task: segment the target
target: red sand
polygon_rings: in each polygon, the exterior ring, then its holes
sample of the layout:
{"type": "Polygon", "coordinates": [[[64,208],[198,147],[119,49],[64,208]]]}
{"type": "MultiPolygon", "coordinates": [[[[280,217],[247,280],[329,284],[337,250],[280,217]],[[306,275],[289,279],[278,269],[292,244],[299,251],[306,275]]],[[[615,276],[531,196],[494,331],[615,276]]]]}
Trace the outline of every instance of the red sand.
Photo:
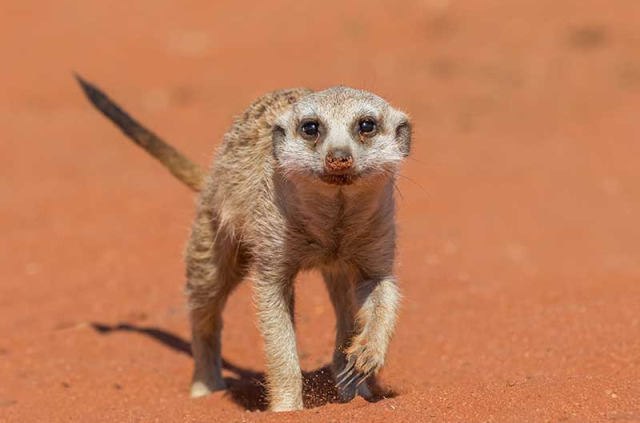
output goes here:
{"type": "MultiPolygon", "coordinates": [[[[640,24],[640,1],[628,0],[419,1],[344,5],[340,0],[315,3],[272,1],[259,3],[143,0],[132,2],[10,2],[1,6],[0,49],[3,55],[0,104],[0,234],[0,422],[151,422],[316,421],[321,422],[640,421],[640,24]],[[259,378],[264,364],[248,283],[233,296],[226,312],[223,350],[232,389],[195,401],[187,397],[191,369],[184,301],[182,251],[194,209],[193,195],[118,132],[86,102],[71,75],[74,69],[106,90],[138,118],[205,165],[234,116],[264,91],[300,85],[320,88],[343,83],[375,91],[410,112],[416,125],[415,149],[400,185],[400,276],[406,298],[382,380],[396,397],[369,404],[360,398],[346,405],[329,404],[322,374],[309,376],[311,410],[288,414],[261,413],[259,378]]],[[[299,346],[304,370],[318,370],[330,361],[334,323],[330,304],[316,274],[299,278],[299,346]]]]}

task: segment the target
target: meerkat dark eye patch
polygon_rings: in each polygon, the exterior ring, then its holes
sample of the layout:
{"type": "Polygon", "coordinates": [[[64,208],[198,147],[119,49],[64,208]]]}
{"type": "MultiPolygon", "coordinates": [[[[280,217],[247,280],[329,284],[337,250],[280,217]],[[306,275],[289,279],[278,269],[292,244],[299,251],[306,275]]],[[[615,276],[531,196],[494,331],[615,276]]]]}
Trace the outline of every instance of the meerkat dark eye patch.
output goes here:
{"type": "Polygon", "coordinates": [[[314,140],[318,138],[320,130],[320,126],[318,122],[314,121],[307,121],[302,123],[300,130],[301,133],[304,138],[310,140],[314,140]]]}
{"type": "Polygon", "coordinates": [[[362,120],[359,123],[358,129],[360,134],[370,134],[374,133],[377,129],[377,125],[376,121],[371,118],[366,118],[362,120]]]}

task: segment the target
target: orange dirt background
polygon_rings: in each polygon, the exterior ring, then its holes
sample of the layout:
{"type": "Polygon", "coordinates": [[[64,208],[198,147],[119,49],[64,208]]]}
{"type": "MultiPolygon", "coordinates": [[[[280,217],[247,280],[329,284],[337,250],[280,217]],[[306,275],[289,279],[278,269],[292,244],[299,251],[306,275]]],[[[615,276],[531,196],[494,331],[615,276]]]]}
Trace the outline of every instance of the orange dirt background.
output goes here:
{"type": "Polygon", "coordinates": [[[636,0],[405,1],[367,3],[283,1],[63,1],[3,2],[0,8],[0,129],[0,422],[321,422],[640,421],[640,3],[636,0]],[[194,196],[89,106],[72,77],[74,70],[101,86],[135,116],[202,164],[207,164],[233,118],[262,92],[293,86],[322,88],[342,83],[375,91],[410,113],[416,126],[413,157],[405,166],[399,201],[400,248],[398,270],[405,296],[397,331],[381,378],[391,397],[372,404],[359,399],[345,405],[332,403],[325,367],[331,357],[334,317],[318,275],[302,275],[298,282],[299,350],[307,376],[309,411],[277,415],[261,411],[262,344],[256,326],[249,282],[230,298],[222,346],[230,389],[196,401],[187,397],[191,365],[184,297],[182,251],[194,209],[194,196]]]}

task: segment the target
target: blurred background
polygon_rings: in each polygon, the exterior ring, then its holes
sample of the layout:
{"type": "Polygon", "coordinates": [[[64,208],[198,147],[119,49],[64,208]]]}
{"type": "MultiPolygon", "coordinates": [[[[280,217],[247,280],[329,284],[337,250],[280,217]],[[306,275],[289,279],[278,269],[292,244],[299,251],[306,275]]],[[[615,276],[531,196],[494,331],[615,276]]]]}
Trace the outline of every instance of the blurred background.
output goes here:
{"type": "MultiPolygon", "coordinates": [[[[276,421],[566,421],[640,420],[640,165],[640,2],[633,0],[536,0],[498,1],[412,0],[391,2],[221,1],[4,1],[0,6],[0,194],[0,422],[83,422],[99,414],[104,421],[276,421]],[[195,402],[186,398],[191,369],[184,298],[182,252],[194,210],[194,195],[127,139],[88,104],[72,76],[74,71],[101,87],[135,117],[203,165],[210,162],[224,132],[249,103],[266,91],[297,86],[319,89],[342,84],[373,91],[411,114],[415,128],[414,149],[400,180],[399,212],[400,242],[398,271],[406,298],[382,380],[396,395],[371,405],[360,399],[346,405],[328,404],[297,415],[246,414],[261,408],[259,380],[263,365],[260,338],[255,325],[250,284],[243,284],[227,306],[223,348],[231,390],[195,402]]],[[[334,315],[320,280],[313,274],[298,278],[298,325],[301,365],[314,375],[331,360],[334,315]]]]}

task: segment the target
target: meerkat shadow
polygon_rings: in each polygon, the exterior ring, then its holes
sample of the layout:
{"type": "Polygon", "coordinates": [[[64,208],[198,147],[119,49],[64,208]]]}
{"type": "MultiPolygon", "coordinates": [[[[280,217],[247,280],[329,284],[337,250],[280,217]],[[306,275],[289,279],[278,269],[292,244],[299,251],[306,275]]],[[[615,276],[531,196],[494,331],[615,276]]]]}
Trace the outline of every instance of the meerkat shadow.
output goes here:
{"type": "MultiPolygon", "coordinates": [[[[266,381],[264,373],[240,367],[223,358],[222,363],[223,369],[232,374],[235,377],[224,377],[227,385],[226,396],[235,403],[249,411],[267,411],[266,386],[266,381]]],[[[314,408],[330,403],[340,403],[329,364],[318,369],[311,371],[303,371],[303,399],[305,408],[314,408]]],[[[139,326],[127,323],[121,323],[114,325],[92,322],[91,327],[98,333],[105,335],[115,332],[132,332],[142,334],[182,354],[192,356],[191,345],[187,340],[159,328],[139,326]]],[[[397,397],[396,392],[380,385],[376,379],[370,379],[369,386],[372,393],[372,397],[365,399],[369,402],[377,402],[383,399],[397,397]]]]}

